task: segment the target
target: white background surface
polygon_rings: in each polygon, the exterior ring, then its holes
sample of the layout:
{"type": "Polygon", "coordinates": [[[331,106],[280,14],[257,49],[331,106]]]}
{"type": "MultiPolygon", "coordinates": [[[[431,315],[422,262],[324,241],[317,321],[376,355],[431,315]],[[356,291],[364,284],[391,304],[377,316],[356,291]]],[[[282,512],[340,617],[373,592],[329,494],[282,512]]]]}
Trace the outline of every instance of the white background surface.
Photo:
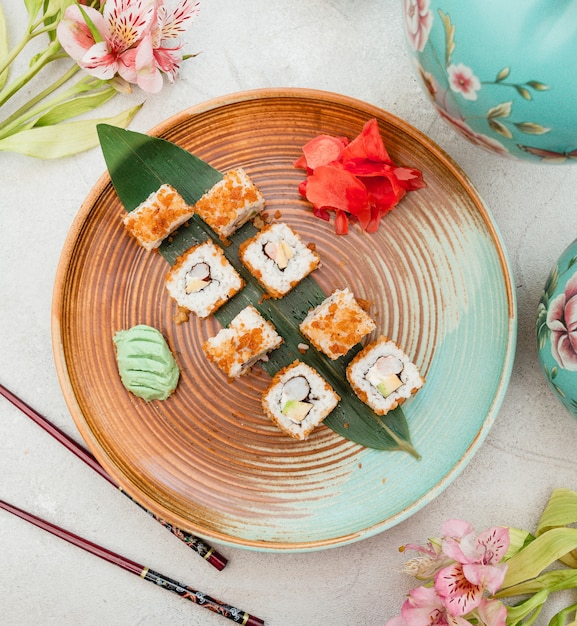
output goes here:
{"type": "MultiPolygon", "coordinates": [[[[333,91],[361,99],[396,114],[427,134],[457,161],[479,190],[500,228],[511,263],[518,300],[518,346],[510,385],[497,420],[482,447],[459,477],[433,503],[391,530],[352,545],[313,553],[282,555],[225,548],[219,550],[230,559],[227,568],[219,573],[153,521],[7,402],[0,399],[0,497],[167,575],[265,619],[269,626],[377,626],[398,613],[405,594],[414,582],[400,572],[404,558],[396,550],[402,543],[423,541],[437,534],[445,517],[467,518],[479,530],[500,523],[533,528],[554,487],[577,488],[576,461],[577,423],[550,393],[538,364],[533,329],[539,296],[550,269],[563,249],[577,236],[577,166],[544,166],[500,159],[468,144],[438,118],[415,80],[404,44],[399,0],[276,0],[204,0],[199,19],[187,35],[187,52],[202,54],[186,63],[176,84],[149,98],[130,128],[144,132],[178,111],[216,96],[260,87],[304,87],[333,91]]],[[[62,397],[53,362],[50,327],[52,290],[61,248],[77,210],[105,168],[99,149],[74,157],[48,163],[13,154],[0,153],[0,381],[76,439],[80,439],[62,397]]],[[[232,622],[181,600],[0,510],[0,625],[153,624],[218,625],[232,622]]],[[[22,1],[3,2],[13,42],[26,20],[22,1]]],[[[112,114],[144,99],[140,92],[130,97],[118,97],[97,114],[112,114]]]]}

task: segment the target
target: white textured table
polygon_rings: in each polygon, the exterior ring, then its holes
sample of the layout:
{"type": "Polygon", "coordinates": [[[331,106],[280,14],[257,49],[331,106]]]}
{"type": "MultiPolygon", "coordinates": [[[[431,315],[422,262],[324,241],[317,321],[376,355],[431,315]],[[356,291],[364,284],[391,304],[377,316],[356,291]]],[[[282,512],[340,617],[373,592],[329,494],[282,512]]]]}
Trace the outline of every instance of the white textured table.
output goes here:
{"type": "MultiPolygon", "coordinates": [[[[311,0],[307,2],[258,0],[207,0],[187,37],[187,51],[203,53],[186,63],[176,84],[149,98],[130,128],[144,132],[178,111],[216,96],[259,87],[306,87],[337,92],[363,100],[396,114],[427,134],[457,161],[477,187],[500,228],[512,266],[518,298],[518,346],[510,385],[497,420],[483,446],[460,476],[433,503],[391,530],[357,543],[321,552],[283,555],[222,548],[230,563],[220,574],[197,557],[5,401],[0,400],[0,497],[265,619],[270,626],[377,626],[396,614],[412,581],[400,573],[403,558],[397,546],[436,534],[445,517],[463,517],[480,529],[497,523],[533,527],[553,488],[577,488],[575,452],[577,424],[554,398],[540,372],[534,340],[534,323],[539,296],[552,264],[577,234],[577,167],[543,166],[502,160],[469,145],[437,117],[416,82],[405,50],[399,0],[311,0]]],[[[63,399],[54,367],[51,340],[52,288],[61,247],[79,206],[105,168],[99,149],[53,163],[0,152],[2,190],[0,210],[0,380],[74,438],[80,439],[63,399]]],[[[231,622],[198,608],[5,513],[0,511],[0,623],[9,625],[146,624],[223,624],[231,622]]],[[[3,3],[11,33],[21,30],[25,20],[22,2],[3,3]]],[[[109,115],[141,100],[142,94],[113,100],[106,110],[109,115]]]]}

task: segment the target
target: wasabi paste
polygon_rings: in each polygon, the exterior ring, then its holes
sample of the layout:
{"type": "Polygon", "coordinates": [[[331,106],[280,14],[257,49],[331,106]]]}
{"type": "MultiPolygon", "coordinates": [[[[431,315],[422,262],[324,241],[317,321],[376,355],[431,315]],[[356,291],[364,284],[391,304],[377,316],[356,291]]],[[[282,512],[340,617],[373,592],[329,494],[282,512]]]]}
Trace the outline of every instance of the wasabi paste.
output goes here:
{"type": "Polygon", "coordinates": [[[178,383],[180,372],[172,353],[163,335],[153,327],[141,324],[128,329],[116,332],[113,338],[116,349],[117,364],[122,383],[130,392],[146,401],[157,400],[165,400],[173,393],[178,383]]]}

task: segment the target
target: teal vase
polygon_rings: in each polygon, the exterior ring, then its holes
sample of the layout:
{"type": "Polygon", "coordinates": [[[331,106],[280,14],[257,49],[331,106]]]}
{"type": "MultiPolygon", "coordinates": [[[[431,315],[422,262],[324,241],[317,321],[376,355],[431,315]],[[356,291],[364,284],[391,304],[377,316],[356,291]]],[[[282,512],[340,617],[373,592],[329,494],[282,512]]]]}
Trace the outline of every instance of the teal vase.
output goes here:
{"type": "Polygon", "coordinates": [[[575,77],[575,60],[577,56],[577,0],[402,0],[407,46],[422,84],[439,114],[458,132],[474,144],[500,156],[550,163],[572,162],[577,160],[577,81],[575,77]]]}
{"type": "Polygon", "coordinates": [[[537,344],[539,359],[544,375],[553,391],[566,408],[577,418],[577,239],[564,251],[551,271],[544,288],[538,307],[536,330],[537,344]]]}

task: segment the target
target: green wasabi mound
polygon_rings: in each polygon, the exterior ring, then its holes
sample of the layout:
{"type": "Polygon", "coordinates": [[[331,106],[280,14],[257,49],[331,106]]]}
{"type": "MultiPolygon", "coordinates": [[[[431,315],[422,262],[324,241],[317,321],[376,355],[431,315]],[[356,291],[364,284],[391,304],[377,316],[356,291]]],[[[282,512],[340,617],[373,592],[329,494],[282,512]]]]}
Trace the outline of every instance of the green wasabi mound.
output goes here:
{"type": "Polygon", "coordinates": [[[153,327],[141,324],[128,329],[116,332],[113,338],[116,349],[117,364],[122,383],[130,392],[146,401],[157,400],[165,400],[173,393],[178,383],[180,372],[172,353],[163,335],[153,327]]]}

